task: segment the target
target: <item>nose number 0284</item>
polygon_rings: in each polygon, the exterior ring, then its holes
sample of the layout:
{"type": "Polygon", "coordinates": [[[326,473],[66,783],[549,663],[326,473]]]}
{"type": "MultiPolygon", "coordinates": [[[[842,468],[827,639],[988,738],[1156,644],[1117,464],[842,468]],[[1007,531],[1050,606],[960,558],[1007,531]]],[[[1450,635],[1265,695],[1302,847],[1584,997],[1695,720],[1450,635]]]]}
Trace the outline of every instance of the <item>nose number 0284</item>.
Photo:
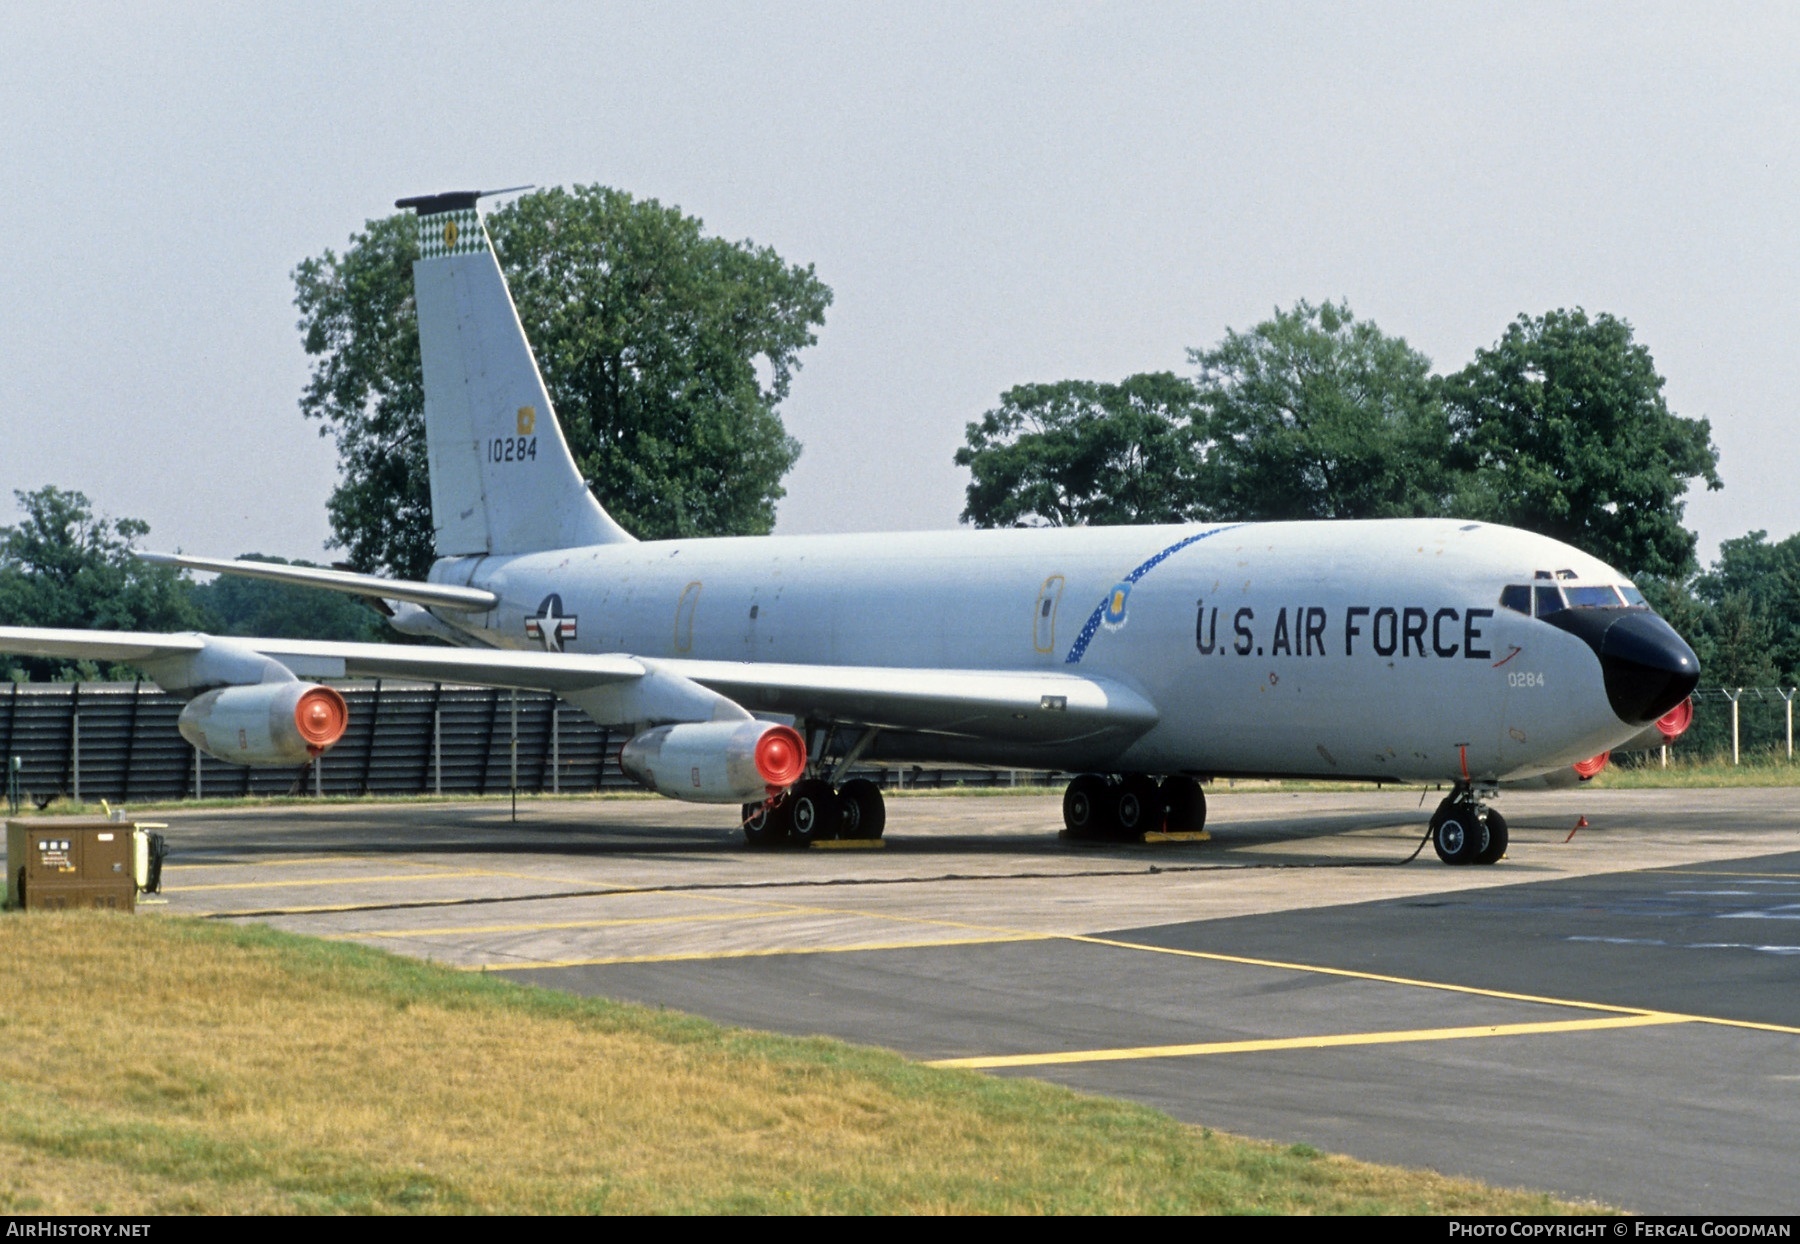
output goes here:
{"type": "Polygon", "coordinates": [[[1511,687],[1542,687],[1546,685],[1545,676],[1540,672],[1524,671],[1508,672],[1508,682],[1511,687]]]}

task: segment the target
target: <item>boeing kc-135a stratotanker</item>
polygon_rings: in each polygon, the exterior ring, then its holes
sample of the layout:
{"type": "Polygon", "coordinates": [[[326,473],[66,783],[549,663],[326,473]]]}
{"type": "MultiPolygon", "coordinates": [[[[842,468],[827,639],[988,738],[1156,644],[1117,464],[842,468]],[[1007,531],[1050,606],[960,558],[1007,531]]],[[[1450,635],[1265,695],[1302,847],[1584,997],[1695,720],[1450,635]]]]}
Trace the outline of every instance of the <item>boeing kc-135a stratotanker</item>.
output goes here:
{"type": "Polygon", "coordinates": [[[604,726],[631,732],[619,762],[644,785],[674,798],[742,805],[749,842],[880,836],[886,816],[878,784],[848,777],[853,767],[944,763],[1071,772],[1063,810],[1069,831],[1100,838],[1203,826],[1205,780],[1236,775],[1447,784],[1451,792],[1432,817],[1434,846],[1446,863],[1494,863],[1507,849],[1505,820],[1487,804],[1503,784],[1550,781],[1678,714],[1699,679],[1696,655],[1622,574],[1550,538],[1492,524],[1430,519],[636,540],[605,512],[577,471],[478,212],[479,191],[401,199],[417,214],[421,256],[414,265],[436,557],[428,582],[149,553],[163,562],[385,598],[401,632],[448,639],[456,648],[0,628],[0,651],[133,663],[187,702],[180,729],[193,744],[221,760],[250,765],[298,765],[336,743],[348,720],[342,695],[313,678],[409,677],[553,692],[604,726]]]}

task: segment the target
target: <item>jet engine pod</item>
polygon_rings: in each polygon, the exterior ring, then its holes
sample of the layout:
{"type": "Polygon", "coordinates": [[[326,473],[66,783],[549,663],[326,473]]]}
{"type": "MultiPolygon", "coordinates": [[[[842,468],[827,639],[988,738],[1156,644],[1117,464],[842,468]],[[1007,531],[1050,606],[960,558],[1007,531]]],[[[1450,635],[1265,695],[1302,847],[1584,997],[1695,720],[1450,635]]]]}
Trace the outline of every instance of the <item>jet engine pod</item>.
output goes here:
{"type": "Polygon", "coordinates": [[[296,681],[224,687],[197,697],[184,708],[177,722],[181,734],[193,745],[222,761],[251,766],[291,766],[307,762],[335,744],[348,726],[348,710],[342,694],[329,687],[296,681]]]}
{"type": "Polygon", "coordinates": [[[654,728],[631,738],[620,751],[620,768],[659,794],[689,801],[738,804],[762,799],[765,795],[792,785],[804,774],[807,753],[801,736],[790,726],[755,720],[672,724],[654,728]]]}
{"type": "Polygon", "coordinates": [[[1674,743],[1691,725],[1694,714],[1692,697],[1684,700],[1652,724],[1612,750],[1621,753],[1650,751],[1674,743]]]}

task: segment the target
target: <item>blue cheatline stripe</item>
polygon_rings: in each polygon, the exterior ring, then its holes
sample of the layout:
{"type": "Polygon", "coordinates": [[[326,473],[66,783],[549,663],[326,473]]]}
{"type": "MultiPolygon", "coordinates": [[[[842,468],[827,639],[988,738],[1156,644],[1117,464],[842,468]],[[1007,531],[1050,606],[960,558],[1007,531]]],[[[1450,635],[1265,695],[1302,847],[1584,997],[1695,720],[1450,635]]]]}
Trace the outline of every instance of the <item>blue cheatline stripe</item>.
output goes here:
{"type": "MultiPolygon", "coordinates": [[[[1233,524],[1208,530],[1189,536],[1162,550],[1138,566],[1122,581],[1134,585],[1145,575],[1168,558],[1195,543],[1215,535],[1238,528],[1245,524],[1233,524]]],[[[1086,621],[1065,659],[1068,664],[1079,663],[1102,622],[1110,597],[1110,590],[1086,621]]]]}

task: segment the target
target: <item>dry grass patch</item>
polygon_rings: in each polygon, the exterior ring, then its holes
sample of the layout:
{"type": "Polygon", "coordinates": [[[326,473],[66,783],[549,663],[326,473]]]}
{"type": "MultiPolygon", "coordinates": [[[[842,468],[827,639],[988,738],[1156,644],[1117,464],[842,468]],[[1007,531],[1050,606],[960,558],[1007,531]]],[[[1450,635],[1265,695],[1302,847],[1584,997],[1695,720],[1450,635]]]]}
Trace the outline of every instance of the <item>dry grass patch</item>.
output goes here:
{"type": "Polygon", "coordinates": [[[877,1050],[728,1029],[677,1014],[519,987],[343,944],[172,918],[57,913],[0,917],[0,1212],[531,1212],[642,1211],[1022,1212],[1550,1212],[1570,1208],[1542,1197],[1188,1129],[1151,1110],[1031,1082],[930,1069],[877,1050]]]}

